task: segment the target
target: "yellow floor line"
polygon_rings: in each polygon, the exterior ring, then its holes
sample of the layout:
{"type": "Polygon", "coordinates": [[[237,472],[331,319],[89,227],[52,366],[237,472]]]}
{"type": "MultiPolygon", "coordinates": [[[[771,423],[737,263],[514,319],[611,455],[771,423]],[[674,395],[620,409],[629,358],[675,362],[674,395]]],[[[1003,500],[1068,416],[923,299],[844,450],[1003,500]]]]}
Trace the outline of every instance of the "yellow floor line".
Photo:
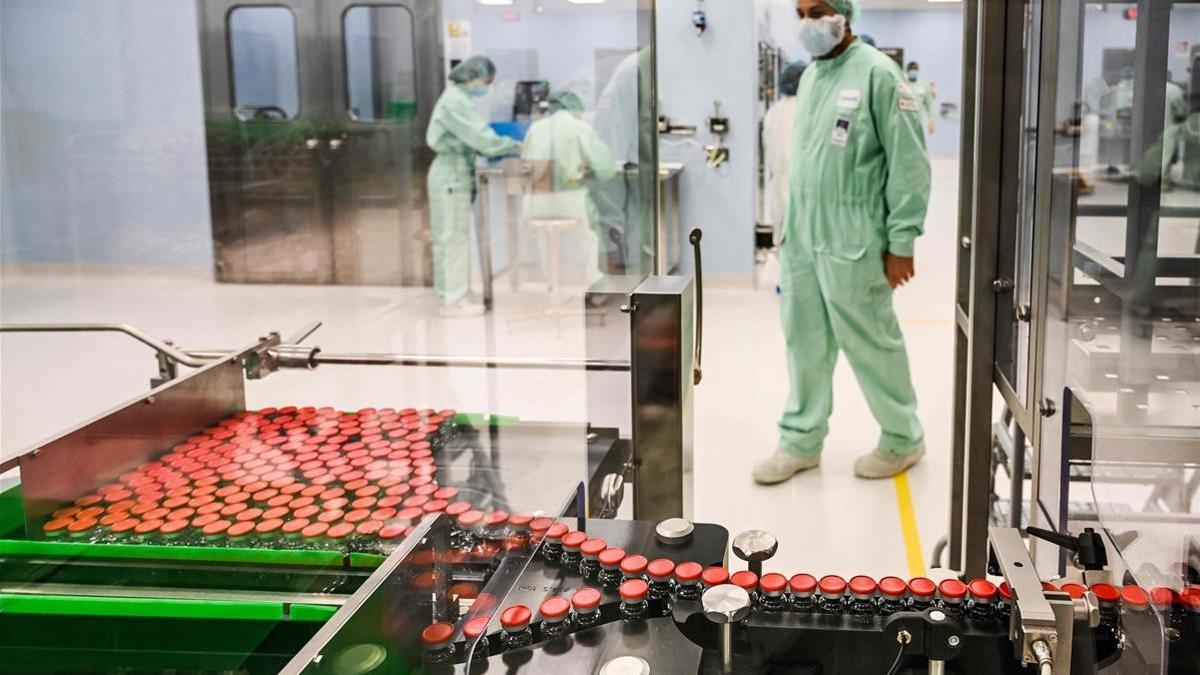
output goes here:
{"type": "Polygon", "coordinates": [[[926,573],[923,550],[920,541],[911,494],[907,478],[907,472],[894,476],[894,481],[899,515],[905,546],[909,573],[910,577],[923,577],[926,573]]]}

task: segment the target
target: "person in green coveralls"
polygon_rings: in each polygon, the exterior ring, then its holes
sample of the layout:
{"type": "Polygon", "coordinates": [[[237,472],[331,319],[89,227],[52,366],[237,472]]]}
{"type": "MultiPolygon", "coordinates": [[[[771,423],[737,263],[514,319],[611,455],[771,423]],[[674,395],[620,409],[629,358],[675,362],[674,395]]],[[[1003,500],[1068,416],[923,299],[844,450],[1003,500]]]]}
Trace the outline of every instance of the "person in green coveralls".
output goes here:
{"type": "Polygon", "coordinates": [[[425,143],[437,154],[428,171],[427,186],[430,204],[435,289],[442,304],[442,315],[448,317],[476,316],[484,313],[484,306],[468,301],[469,275],[469,227],[475,192],[475,156],[496,157],[519,153],[521,145],[516,141],[496,134],[475,107],[471,99],[485,96],[497,70],[487,57],[473,56],[455,67],[449,74],[450,84],[439,98],[432,112],[425,143]]]}
{"type": "Polygon", "coordinates": [[[920,78],[920,68],[918,62],[912,61],[907,64],[906,69],[907,81],[913,96],[918,101],[925,118],[928,132],[931,136],[936,131],[936,116],[934,106],[935,94],[933,84],[926,80],[920,78]]]}
{"type": "Polygon", "coordinates": [[[930,190],[930,167],[923,140],[921,108],[895,61],[855,38],[850,28],[859,10],[858,0],[798,0],[799,38],[814,59],[801,78],[797,92],[788,208],[781,239],[781,315],[787,345],[790,392],[779,425],[780,435],[776,452],[753,467],[753,479],[762,484],[778,483],[819,464],[832,407],[832,379],[839,349],[845,352],[872,413],[882,429],[878,442],[855,462],[856,476],[882,479],[904,471],[921,459],[926,448],[905,346],[893,305],[893,290],[914,277],[914,241],[923,231],[930,190]]]}

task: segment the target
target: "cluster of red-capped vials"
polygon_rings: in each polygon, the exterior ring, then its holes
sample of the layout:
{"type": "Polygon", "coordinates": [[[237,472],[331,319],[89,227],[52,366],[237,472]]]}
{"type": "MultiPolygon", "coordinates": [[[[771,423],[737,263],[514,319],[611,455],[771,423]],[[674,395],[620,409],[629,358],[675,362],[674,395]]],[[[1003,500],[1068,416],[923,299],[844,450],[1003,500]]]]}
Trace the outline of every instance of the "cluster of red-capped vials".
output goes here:
{"type": "Polygon", "coordinates": [[[426,514],[443,511],[458,497],[458,488],[438,486],[435,452],[455,434],[455,410],[366,408],[353,412],[339,412],[329,407],[287,407],[240,412],[166,450],[162,455],[131,470],[54,511],[42,529],[46,537],[98,543],[205,545],[276,548],[323,548],[381,551],[400,541],[426,514]]]}

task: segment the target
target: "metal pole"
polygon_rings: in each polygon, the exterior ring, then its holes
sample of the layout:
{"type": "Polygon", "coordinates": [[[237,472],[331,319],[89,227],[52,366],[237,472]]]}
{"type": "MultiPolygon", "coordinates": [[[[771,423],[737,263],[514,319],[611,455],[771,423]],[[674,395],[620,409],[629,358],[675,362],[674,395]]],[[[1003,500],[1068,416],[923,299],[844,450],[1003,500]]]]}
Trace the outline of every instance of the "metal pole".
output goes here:
{"type": "Polygon", "coordinates": [[[479,208],[478,229],[477,233],[480,259],[480,265],[483,289],[483,303],[485,308],[492,309],[494,302],[491,232],[490,211],[490,180],[487,175],[482,173],[478,176],[479,186],[479,208]]]}
{"type": "MultiPolygon", "coordinates": [[[[353,353],[337,354],[318,351],[311,359],[313,365],[369,365],[392,366],[418,366],[464,368],[517,369],[540,370],[619,372],[628,372],[632,368],[628,361],[609,359],[546,358],[526,357],[499,357],[431,355],[376,353],[353,353]]],[[[195,359],[212,360],[226,357],[230,353],[223,350],[190,350],[186,353],[195,359]]]]}
{"type": "Polygon", "coordinates": [[[1025,465],[1025,456],[1026,434],[1015,418],[1012,422],[1012,443],[1010,463],[1010,527],[1021,529],[1024,503],[1023,496],[1025,465]]]}
{"type": "Polygon", "coordinates": [[[721,638],[722,662],[723,672],[728,673],[733,673],[732,629],[733,627],[732,623],[725,623],[721,625],[721,638]]]}
{"type": "MultiPolygon", "coordinates": [[[[70,324],[52,323],[48,324],[14,324],[0,325],[0,332],[116,332],[123,333],[150,347],[160,354],[165,355],[177,363],[191,367],[198,368],[207,365],[206,360],[192,356],[165,342],[155,339],[135,327],[125,324],[108,324],[92,323],[70,324]]],[[[233,353],[226,351],[216,358],[220,358],[233,353]]]]}

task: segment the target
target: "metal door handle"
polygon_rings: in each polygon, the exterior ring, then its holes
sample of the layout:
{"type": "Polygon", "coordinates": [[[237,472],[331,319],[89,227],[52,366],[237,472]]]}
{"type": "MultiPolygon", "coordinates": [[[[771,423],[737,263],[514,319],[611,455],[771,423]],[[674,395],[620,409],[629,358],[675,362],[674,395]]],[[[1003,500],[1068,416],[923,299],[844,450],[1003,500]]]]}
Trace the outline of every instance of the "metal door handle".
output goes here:
{"type": "Polygon", "coordinates": [[[689,235],[689,240],[693,248],[695,269],[694,274],[696,285],[696,333],[694,375],[694,384],[699,384],[702,378],[702,346],[703,324],[703,291],[701,249],[702,229],[694,228],[689,235]]]}

